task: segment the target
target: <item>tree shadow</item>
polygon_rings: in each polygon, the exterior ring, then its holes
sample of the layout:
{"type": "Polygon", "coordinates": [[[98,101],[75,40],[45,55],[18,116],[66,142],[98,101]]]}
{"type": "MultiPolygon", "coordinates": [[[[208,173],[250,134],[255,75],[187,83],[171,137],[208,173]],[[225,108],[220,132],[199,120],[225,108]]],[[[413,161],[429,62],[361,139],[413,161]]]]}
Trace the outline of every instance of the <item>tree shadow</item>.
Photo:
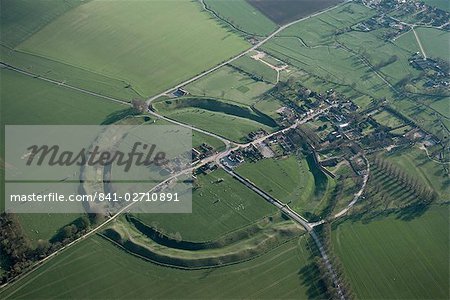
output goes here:
{"type": "Polygon", "coordinates": [[[138,113],[135,109],[131,108],[128,108],[126,109],[114,112],[108,115],[105,119],[101,124],[102,125],[110,125],[115,123],[129,116],[137,115],[138,113]]]}

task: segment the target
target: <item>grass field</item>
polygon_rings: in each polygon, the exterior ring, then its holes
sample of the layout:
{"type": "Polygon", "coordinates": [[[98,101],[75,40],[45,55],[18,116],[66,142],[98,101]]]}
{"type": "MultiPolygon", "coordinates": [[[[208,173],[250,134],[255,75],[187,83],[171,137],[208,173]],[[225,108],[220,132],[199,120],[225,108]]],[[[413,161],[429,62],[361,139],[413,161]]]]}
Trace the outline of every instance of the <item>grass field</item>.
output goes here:
{"type": "Polygon", "coordinates": [[[208,131],[237,142],[245,142],[247,136],[250,132],[258,130],[262,128],[269,132],[272,131],[272,128],[252,120],[234,116],[227,115],[227,114],[194,108],[186,108],[184,109],[180,109],[165,115],[168,117],[184,123],[189,124],[208,131]]]}
{"type": "MultiPolygon", "coordinates": [[[[420,27],[415,29],[416,32],[424,48],[427,57],[436,58],[440,58],[449,61],[449,56],[450,46],[446,43],[441,41],[448,41],[450,38],[450,34],[449,32],[432,28],[426,28],[420,27]]],[[[400,47],[410,52],[411,53],[420,52],[420,49],[413,32],[411,31],[397,39],[395,43],[400,47]]]]}
{"type": "Polygon", "coordinates": [[[224,99],[248,105],[253,104],[261,98],[261,95],[273,87],[273,85],[268,83],[254,80],[247,75],[228,66],[224,66],[218,70],[186,86],[186,88],[191,94],[201,96],[207,96],[224,99]]]}
{"type": "Polygon", "coordinates": [[[259,196],[235,180],[222,170],[217,170],[207,175],[198,175],[192,197],[192,214],[139,214],[138,216],[142,221],[151,226],[170,235],[179,232],[184,240],[189,241],[207,241],[216,239],[225,234],[243,227],[250,225],[266,216],[271,215],[276,213],[276,208],[272,206],[259,196]],[[221,178],[223,181],[219,182],[221,178]]]}
{"type": "Polygon", "coordinates": [[[399,126],[403,124],[403,122],[399,119],[390,113],[386,111],[382,111],[373,115],[373,117],[378,123],[382,125],[390,128],[394,128],[399,126]]]}
{"type": "Polygon", "coordinates": [[[282,31],[278,36],[293,37],[301,38],[307,46],[315,46],[331,42],[336,30],[345,28],[353,25],[374,15],[374,11],[367,8],[365,6],[353,3],[348,3],[338,7],[320,15],[300,22],[282,31]]]}
{"type": "Polygon", "coordinates": [[[245,73],[250,74],[250,76],[269,83],[276,84],[277,82],[277,72],[265,64],[252,58],[249,56],[244,56],[232,62],[231,65],[239,69],[244,71],[245,73]]]}
{"type": "Polygon", "coordinates": [[[264,50],[290,64],[309,73],[320,77],[337,84],[350,87],[358,91],[370,94],[377,97],[383,97],[390,96],[389,89],[386,89],[385,83],[374,73],[357,57],[341,48],[326,47],[312,48],[305,47],[297,37],[279,37],[273,39],[263,46],[264,50]]]}
{"type": "Polygon", "coordinates": [[[275,22],[279,24],[284,24],[297,19],[307,16],[316,12],[337,4],[343,1],[340,0],[324,0],[320,1],[314,0],[306,0],[284,1],[284,5],[279,5],[279,2],[276,0],[267,0],[263,1],[253,0],[248,0],[248,2],[259,9],[264,14],[275,22]]]}
{"type": "Polygon", "coordinates": [[[317,285],[318,274],[309,270],[310,252],[305,244],[305,238],[287,243],[251,261],[222,268],[193,271],[186,271],[158,266],[128,254],[100,237],[96,236],[84,241],[58,256],[40,269],[0,294],[1,299],[28,298],[102,298],[109,294],[119,298],[196,298],[262,298],[269,299],[323,297],[317,285]]]}
{"type": "MultiPolygon", "coordinates": [[[[36,79],[5,69],[0,69],[1,83],[0,98],[2,99],[1,114],[2,125],[29,125],[44,124],[49,125],[70,124],[75,125],[100,124],[113,113],[125,109],[125,106],[109,102],[101,98],[83,94],[75,91],[36,79]]],[[[24,231],[33,243],[40,239],[48,240],[62,227],[70,223],[80,215],[76,214],[20,214],[19,218],[24,231]]]]}
{"type": "Polygon", "coordinates": [[[2,8],[0,12],[0,18],[1,36],[0,38],[1,44],[6,45],[9,47],[14,47],[37,31],[45,26],[61,15],[84,2],[81,0],[56,1],[38,0],[5,0],[1,2],[2,8]]]}
{"type": "Polygon", "coordinates": [[[450,200],[450,193],[449,189],[450,185],[450,180],[446,174],[443,166],[429,159],[426,155],[425,151],[416,148],[412,148],[388,154],[388,153],[384,156],[394,164],[400,167],[408,173],[408,175],[416,178],[434,190],[439,194],[439,200],[446,201],[450,200]]]}
{"type": "Polygon", "coordinates": [[[448,12],[450,12],[450,4],[448,1],[444,0],[421,0],[425,3],[431,6],[433,6],[448,12]]]}
{"type": "Polygon", "coordinates": [[[205,0],[205,4],[212,10],[222,19],[226,22],[230,23],[237,29],[253,35],[267,35],[276,30],[277,27],[275,23],[262,14],[259,10],[250,5],[246,0],[235,0],[231,1],[223,0],[205,0]]]}
{"type": "Polygon", "coordinates": [[[72,9],[46,26],[19,45],[18,49],[62,62],[107,76],[131,82],[132,87],[144,95],[152,95],[205,70],[248,47],[244,40],[223,28],[206,12],[202,12],[200,3],[189,1],[135,1],[131,4],[123,1],[104,2],[94,0],[72,9]],[[158,30],[151,30],[157,26],[158,30]]]}
{"type": "Polygon", "coordinates": [[[369,224],[347,221],[337,227],[333,232],[334,249],[342,262],[346,273],[357,296],[363,299],[401,299],[449,299],[449,239],[449,206],[433,206],[424,215],[409,222],[398,220],[391,216],[370,222],[369,224]]]}
{"type": "Polygon", "coordinates": [[[308,164],[304,159],[300,160],[294,156],[280,159],[267,159],[261,160],[255,163],[245,163],[237,168],[237,172],[254,183],[263,190],[284,203],[289,203],[292,208],[300,212],[313,209],[318,202],[314,198],[315,183],[313,174],[310,172],[308,164]]]}
{"type": "Polygon", "coordinates": [[[270,117],[260,112],[254,110],[248,106],[227,101],[209,98],[194,98],[187,97],[175,99],[155,102],[153,108],[168,117],[184,123],[193,125],[197,127],[235,141],[246,141],[248,133],[262,128],[268,131],[275,129],[277,125],[275,121],[270,117]]]}

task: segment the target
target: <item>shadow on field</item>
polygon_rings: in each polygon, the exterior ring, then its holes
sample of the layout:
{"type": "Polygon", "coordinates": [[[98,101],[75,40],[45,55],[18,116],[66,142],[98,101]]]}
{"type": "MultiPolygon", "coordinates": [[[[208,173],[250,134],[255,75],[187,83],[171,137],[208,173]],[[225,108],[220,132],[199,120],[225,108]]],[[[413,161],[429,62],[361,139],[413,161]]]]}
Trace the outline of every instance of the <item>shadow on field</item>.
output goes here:
{"type": "Polygon", "coordinates": [[[302,281],[302,284],[308,289],[306,291],[308,299],[324,299],[325,286],[320,277],[320,273],[318,268],[316,264],[313,262],[301,268],[298,272],[299,277],[302,281]]]}
{"type": "Polygon", "coordinates": [[[326,286],[321,277],[320,271],[317,263],[317,259],[320,255],[315,245],[308,236],[307,245],[307,250],[309,253],[308,261],[310,261],[310,263],[302,267],[297,273],[301,282],[306,288],[306,292],[308,299],[327,299],[326,286]]]}
{"type": "Polygon", "coordinates": [[[377,221],[390,216],[395,216],[396,219],[404,221],[411,221],[417,218],[422,216],[428,210],[432,204],[418,203],[409,206],[401,209],[390,209],[374,211],[367,210],[358,214],[354,214],[333,222],[334,229],[338,225],[346,221],[356,222],[360,222],[363,224],[367,224],[373,221],[377,221]]]}
{"type": "Polygon", "coordinates": [[[105,120],[100,124],[102,125],[110,125],[115,123],[129,116],[135,115],[138,114],[136,110],[132,108],[127,108],[129,109],[126,109],[114,112],[108,115],[105,120]]]}

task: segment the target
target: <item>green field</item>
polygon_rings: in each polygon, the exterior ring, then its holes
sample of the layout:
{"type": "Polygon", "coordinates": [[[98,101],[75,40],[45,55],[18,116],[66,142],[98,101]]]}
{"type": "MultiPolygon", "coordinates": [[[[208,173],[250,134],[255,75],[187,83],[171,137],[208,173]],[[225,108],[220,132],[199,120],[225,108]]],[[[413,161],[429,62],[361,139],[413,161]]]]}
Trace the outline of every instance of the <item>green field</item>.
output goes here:
{"type": "MultiPolygon", "coordinates": [[[[125,110],[126,106],[115,104],[101,98],[88,95],[30,77],[5,69],[0,69],[1,83],[0,97],[2,101],[1,113],[2,125],[34,125],[38,124],[55,125],[89,125],[100,124],[115,112],[125,110]]],[[[55,235],[60,228],[70,223],[80,215],[77,214],[20,214],[19,218],[24,231],[33,243],[40,239],[48,240],[55,235]]],[[[73,191],[77,191],[74,185],[73,191]]]]}
{"type": "Polygon", "coordinates": [[[74,8],[52,22],[20,44],[18,49],[62,62],[107,76],[130,82],[133,88],[143,95],[152,95],[191,77],[209,68],[243,50],[248,46],[244,40],[223,28],[206,12],[202,12],[200,3],[189,1],[133,1],[132,4],[122,1],[107,2],[94,0],[74,8]],[[150,30],[156,27],[160,30],[150,30]]]}
{"type": "Polygon", "coordinates": [[[273,130],[278,126],[272,118],[245,105],[218,99],[198,97],[200,98],[183,97],[175,99],[160,101],[154,103],[152,107],[165,116],[183,123],[192,125],[196,127],[229,139],[235,141],[246,141],[248,133],[262,128],[269,132],[273,130]]]}
{"type": "Polygon", "coordinates": [[[416,178],[439,194],[439,200],[444,201],[450,201],[450,193],[449,189],[450,185],[450,180],[446,174],[443,166],[429,159],[426,155],[425,151],[415,148],[413,148],[386,154],[384,156],[394,164],[400,167],[408,173],[407,174],[416,178]]]}
{"type": "Polygon", "coordinates": [[[203,129],[236,142],[242,142],[246,141],[246,137],[250,132],[258,130],[262,128],[270,132],[272,128],[252,120],[228,115],[223,113],[213,112],[207,110],[192,108],[187,108],[183,109],[180,109],[170,113],[166,114],[166,116],[177,121],[195,126],[195,127],[203,129]]]}
{"type": "MultiPolygon", "coordinates": [[[[436,58],[440,58],[444,60],[449,61],[449,57],[450,45],[442,41],[448,41],[450,38],[450,34],[449,32],[432,28],[427,28],[419,27],[415,29],[415,30],[421,42],[427,57],[436,58]]],[[[397,39],[395,43],[400,47],[410,52],[411,53],[420,52],[420,49],[413,32],[411,31],[397,39]]]]}
{"type": "Polygon", "coordinates": [[[254,59],[247,55],[240,58],[232,62],[231,65],[243,71],[253,77],[259,80],[274,84],[278,83],[277,82],[277,72],[265,64],[261,62],[254,59]]]}
{"type": "Polygon", "coordinates": [[[257,9],[252,6],[245,0],[235,0],[231,1],[223,0],[205,0],[205,4],[219,16],[224,21],[231,24],[236,29],[252,35],[267,35],[277,29],[277,25],[265,16],[257,9]]]}
{"type": "Polygon", "coordinates": [[[1,81],[1,89],[0,94],[2,101],[1,115],[3,124],[28,125],[42,124],[51,125],[56,125],[60,124],[69,125],[90,125],[101,124],[111,113],[126,109],[127,106],[117,104],[101,98],[85,94],[60,86],[20,74],[16,72],[4,69],[0,69],[1,81]]]}
{"type": "Polygon", "coordinates": [[[450,3],[446,0],[423,0],[421,1],[431,6],[433,6],[448,12],[450,12],[450,3]]]}
{"type": "Polygon", "coordinates": [[[276,37],[263,46],[263,49],[272,55],[302,70],[320,77],[328,81],[344,86],[350,87],[360,92],[372,95],[378,97],[385,97],[391,95],[384,82],[366,65],[357,57],[342,48],[336,48],[329,46],[314,48],[305,47],[297,37],[276,37]]]}
{"type": "Polygon", "coordinates": [[[217,170],[207,175],[198,175],[194,185],[192,209],[192,214],[142,214],[138,215],[139,219],[151,226],[169,235],[173,235],[179,232],[184,240],[191,241],[207,241],[216,239],[225,234],[238,229],[249,225],[265,217],[276,213],[276,208],[268,203],[262,198],[231,177],[222,170],[217,170]]]}
{"type": "Polygon", "coordinates": [[[52,1],[44,0],[2,0],[1,3],[2,9],[0,10],[1,44],[5,45],[9,47],[14,47],[37,31],[45,26],[61,15],[73,8],[83,3],[83,0],[52,1]]]}
{"type": "Polygon", "coordinates": [[[0,56],[2,61],[8,64],[36,75],[55,80],[70,85],[85,89],[99,94],[113,97],[129,101],[135,98],[142,98],[142,96],[136,91],[124,80],[116,79],[83,69],[79,68],[50,59],[15,50],[7,49],[9,48],[0,45],[0,56]]]}
{"type": "Polygon", "coordinates": [[[307,247],[305,237],[289,242],[255,259],[240,264],[214,269],[186,271],[158,266],[128,254],[100,237],[96,236],[84,241],[61,254],[32,274],[0,293],[1,299],[30,298],[101,298],[111,295],[118,298],[190,298],[194,299],[205,298],[263,298],[267,299],[324,297],[317,285],[318,274],[310,269],[310,251],[307,247]]]}
{"type": "Polygon", "coordinates": [[[278,34],[278,36],[289,37],[296,37],[301,39],[308,47],[326,44],[332,42],[336,30],[345,28],[353,25],[374,15],[374,11],[365,7],[365,6],[353,3],[349,3],[337,7],[327,12],[315,17],[309,18],[290,27],[278,34]]]}
{"type": "Polygon", "coordinates": [[[226,66],[186,86],[186,88],[191,94],[201,96],[206,96],[223,99],[248,105],[253,104],[259,100],[264,93],[273,87],[273,85],[260,81],[256,81],[247,75],[228,66],[226,66]]]}
{"type": "Polygon", "coordinates": [[[308,164],[305,159],[299,159],[293,155],[286,158],[276,159],[264,159],[254,163],[246,163],[240,166],[236,169],[238,173],[254,183],[263,190],[284,203],[289,203],[292,208],[298,211],[302,212],[313,209],[318,203],[317,199],[314,199],[315,184],[313,174],[310,172],[308,164]]]}
{"type": "Polygon", "coordinates": [[[372,116],[375,120],[377,122],[382,125],[390,128],[394,128],[399,126],[403,124],[403,122],[399,119],[390,113],[386,111],[382,111],[377,113],[372,116]]]}
{"type": "Polygon", "coordinates": [[[367,299],[449,299],[449,239],[449,205],[431,207],[424,215],[410,221],[401,221],[392,216],[379,219],[366,224],[359,221],[355,222],[347,221],[339,225],[333,232],[333,241],[336,252],[343,264],[345,271],[358,298],[367,299]]]}

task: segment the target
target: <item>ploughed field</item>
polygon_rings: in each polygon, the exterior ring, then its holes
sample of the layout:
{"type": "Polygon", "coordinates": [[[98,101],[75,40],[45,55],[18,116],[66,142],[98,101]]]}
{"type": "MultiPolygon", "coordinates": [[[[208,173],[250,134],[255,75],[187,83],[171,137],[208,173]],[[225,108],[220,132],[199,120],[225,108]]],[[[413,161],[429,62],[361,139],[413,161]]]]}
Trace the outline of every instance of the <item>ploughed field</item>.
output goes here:
{"type": "Polygon", "coordinates": [[[250,4],[257,8],[265,15],[274,22],[278,24],[285,24],[300,18],[305,17],[314,13],[332,6],[342,2],[342,0],[247,0],[250,4]],[[282,5],[279,3],[282,2],[282,5]]]}

